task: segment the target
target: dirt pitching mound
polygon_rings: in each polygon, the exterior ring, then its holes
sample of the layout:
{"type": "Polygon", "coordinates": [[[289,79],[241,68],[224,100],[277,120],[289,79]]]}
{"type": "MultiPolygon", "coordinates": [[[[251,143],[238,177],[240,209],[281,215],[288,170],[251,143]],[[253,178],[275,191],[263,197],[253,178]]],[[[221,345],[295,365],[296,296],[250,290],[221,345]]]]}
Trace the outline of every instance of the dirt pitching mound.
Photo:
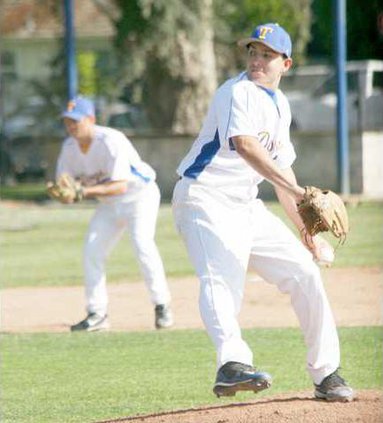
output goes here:
{"type": "Polygon", "coordinates": [[[318,401],[313,398],[312,393],[292,393],[260,399],[244,403],[234,403],[222,406],[212,406],[195,409],[180,410],[166,413],[161,413],[143,416],[131,417],[105,421],[100,423],[132,422],[153,423],[288,423],[378,423],[383,423],[383,392],[370,390],[358,392],[354,401],[346,403],[318,401]]]}

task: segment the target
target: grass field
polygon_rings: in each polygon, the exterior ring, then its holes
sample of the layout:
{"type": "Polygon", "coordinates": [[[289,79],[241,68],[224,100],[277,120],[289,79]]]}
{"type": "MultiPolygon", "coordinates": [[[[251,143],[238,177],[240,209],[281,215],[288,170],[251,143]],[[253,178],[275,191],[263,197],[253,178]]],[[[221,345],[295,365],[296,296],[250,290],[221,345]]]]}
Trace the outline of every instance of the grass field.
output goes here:
{"type": "MultiPolygon", "coordinates": [[[[126,416],[212,404],[226,404],[234,399],[217,399],[211,391],[215,375],[213,347],[203,331],[180,331],[140,333],[47,334],[23,335],[2,335],[1,383],[2,387],[2,422],[32,422],[41,423],[92,422],[126,416]]],[[[305,370],[305,350],[300,331],[296,329],[253,329],[244,331],[245,338],[256,352],[256,364],[273,375],[274,383],[271,389],[266,392],[268,396],[278,393],[312,390],[312,384],[305,370]]],[[[342,328],[340,332],[343,368],[342,373],[355,389],[382,388],[381,346],[383,338],[381,328],[342,328]]],[[[255,396],[249,392],[236,395],[235,401],[245,401],[255,396]]]]}
{"type": "MultiPolygon", "coordinates": [[[[93,209],[92,204],[85,207],[61,207],[54,204],[45,207],[39,206],[31,207],[27,205],[16,208],[3,208],[0,202],[0,223],[1,237],[0,241],[1,255],[2,287],[35,286],[65,286],[82,284],[81,258],[83,237],[93,209]]],[[[378,266],[382,264],[383,250],[383,203],[362,203],[357,207],[349,209],[351,231],[345,245],[338,248],[334,266],[344,267],[355,266],[378,266]]],[[[183,244],[175,230],[173,223],[170,205],[163,205],[159,214],[157,236],[158,245],[163,258],[167,275],[173,277],[192,275],[193,272],[183,244]]],[[[125,236],[111,254],[108,264],[108,282],[135,281],[140,279],[140,272],[127,236],[125,236]]],[[[268,206],[283,217],[283,212],[277,204],[272,203],[268,206]]],[[[333,238],[327,237],[335,245],[333,238]]]]}
{"type": "MultiPolygon", "coordinates": [[[[225,404],[233,399],[217,400],[211,392],[215,371],[215,352],[204,331],[175,330],[167,332],[73,334],[1,334],[1,380],[1,410],[0,421],[6,423],[45,423],[87,422],[215,403],[225,404]]],[[[84,207],[32,206],[27,204],[16,208],[2,207],[0,202],[1,288],[18,287],[82,285],[81,258],[82,240],[92,209],[91,204],[84,207]]],[[[274,385],[267,394],[313,389],[305,368],[305,349],[300,331],[296,329],[250,329],[244,331],[245,338],[256,352],[255,363],[274,376],[274,385]]],[[[382,389],[382,328],[340,328],[343,374],[356,389],[377,388],[382,389]]],[[[383,220],[383,203],[364,203],[349,209],[352,230],[346,244],[338,249],[335,267],[380,266],[383,253],[382,236],[383,220]]],[[[161,208],[158,224],[157,240],[169,276],[185,276],[193,274],[184,247],[174,229],[169,204],[161,208]]],[[[108,263],[109,282],[140,280],[138,268],[126,237],[114,251],[108,263]]],[[[252,394],[244,393],[236,397],[236,401],[253,398],[252,394]]],[[[281,214],[280,206],[269,204],[277,214],[281,214]]]]}

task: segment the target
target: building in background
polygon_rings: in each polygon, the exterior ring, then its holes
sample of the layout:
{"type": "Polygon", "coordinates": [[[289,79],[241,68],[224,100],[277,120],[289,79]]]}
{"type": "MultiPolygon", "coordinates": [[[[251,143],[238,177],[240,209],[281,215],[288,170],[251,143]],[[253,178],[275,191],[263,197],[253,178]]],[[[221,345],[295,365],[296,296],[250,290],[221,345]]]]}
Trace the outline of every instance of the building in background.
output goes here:
{"type": "MultiPolygon", "coordinates": [[[[36,83],[46,83],[51,82],[52,69],[55,65],[54,61],[60,60],[58,56],[62,51],[62,41],[64,34],[64,29],[62,1],[56,0],[1,0],[0,31],[0,39],[2,102],[2,117],[5,119],[14,112],[20,113],[26,102],[35,107],[37,103],[36,83]]],[[[112,48],[112,42],[114,34],[114,28],[110,20],[96,5],[92,0],[73,1],[74,9],[74,23],[76,34],[76,43],[79,64],[84,63],[85,69],[87,61],[92,68],[101,66],[108,61],[112,48]]]]}
{"type": "MultiPolygon", "coordinates": [[[[0,0],[0,177],[1,181],[44,176],[48,163],[46,156],[46,146],[49,137],[59,137],[63,135],[63,129],[59,118],[59,110],[63,103],[63,97],[66,92],[64,45],[64,13],[62,0],[0,0]]],[[[76,37],[77,62],[81,79],[81,90],[88,95],[95,95],[99,84],[104,82],[99,73],[113,61],[113,47],[114,28],[109,17],[91,0],[73,1],[74,8],[74,22],[76,37]]]]}
{"type": "MultiPolygon", "coordinates": [[[[60,73],[60,65],[65,63],[63,48],[64,24],[62,0],[0,0],[0,178],[0,182],[36,178],[41,179],[52,173],[51,163],[56,156],[64,132],[58,117],[65,90],[65,72],[60,73]]],[[[297,171],[300,180],[309,185],[314,181],[319,185],[336,190],[336,91],[333,65],[296,67],[282,82],[282,87],[291,102],[294,130],[293,138],[300,157],[297,171]]],[[[351,192],[383,199],[381,156],[383,151],[383,61],[366,60],[348,63],[348,109],[349,115],[351,174],[351,192]]],[[[111,19],[113,2],[106,0],[74,0],[74,7],[77,56],[80,92],[93,96],[107,91],[107,87],[99,85],[109,80],[100,74],[116,76],[112,69],[116,62],[114,43],[115,29],[111,19]]],[[[137,132],[135,127],[146,128],[146,121],[140,110],[128,104],[114,101],[102,104],[102,98],[96,98],[105,116],[101,116],[100,122],[121,128],[131,136],[141,156],[155,167],[164,199],[170,198],[176,177],[175,167],[188,149],[193,139],[193,134],[172,136],[168,134],[137,132]]],[[[271,188],[265,183],[265,196],[272,196],[271,188]]]]}

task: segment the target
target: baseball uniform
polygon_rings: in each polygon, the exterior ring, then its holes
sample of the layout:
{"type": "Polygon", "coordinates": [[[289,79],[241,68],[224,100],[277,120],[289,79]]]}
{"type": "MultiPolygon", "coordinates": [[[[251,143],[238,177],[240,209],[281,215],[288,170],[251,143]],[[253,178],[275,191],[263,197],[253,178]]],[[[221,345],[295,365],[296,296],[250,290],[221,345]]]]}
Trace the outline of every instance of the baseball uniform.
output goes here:
{"type": "MultiPolygon", "coordinates": [[[[216,348],[218,369],[229,361],[253,365],[253,354],[241,335],[238,318],[242,300],[247,269],[253,269],[268,282],[276,285],[281,292],[288,293],[302,329],[307,347],[307,368],[316,384],[339,367],[339,343],[332,313],[323,286],[319,270],[310,253],[281,220],[271,213],[257,196],[263,177],[238,154],[232,141],[233,137],[241,135],[254,137],[261,143],[277,166],[282,169],[290,168],[295,159],[295,152],[289,136],[291,117],[288,101],[280,90],[272,91],[259,86],[248,79],[247,73],[243,72],[223,84],[217,91],[212,101],[200,133],[189,152],[180,164],[177,171],[181,179],[177,182],[173,197],[173,209],[176,225],[185,242],[192,263],[200,281],[200,293],[199,302],[201,315],[207,330],[216,348]]],[[[271,307],[269,312],[279,312],[271,307]]]]}
{"type": "Polygon", "coordinates": [[[105,182],[127,180],[127,189],[126,194],[98,197],[99,203],[92,218],[85,238],[83,262],[85,278],[87,309],[88,313],[95,313],[102,316],[106,315],[108,304],[105,265],[108,256],[124,232],[128,232],[147,287],[153,304],[169,304],[170,295],[166,280],[162,261],[154,240],[156,221],[160,203],[160,193],[155,180],[155,171],[146,163],[142,161],[134,147],[123,133],[114,129],[95,125],[94,137],[87,153],[82,152],[76,139],[69,137],[64,141],[58,160],[56,172],[57,177],[63,173],[68,173],[81,182],[83,186],[91,186],[105,182]]]}

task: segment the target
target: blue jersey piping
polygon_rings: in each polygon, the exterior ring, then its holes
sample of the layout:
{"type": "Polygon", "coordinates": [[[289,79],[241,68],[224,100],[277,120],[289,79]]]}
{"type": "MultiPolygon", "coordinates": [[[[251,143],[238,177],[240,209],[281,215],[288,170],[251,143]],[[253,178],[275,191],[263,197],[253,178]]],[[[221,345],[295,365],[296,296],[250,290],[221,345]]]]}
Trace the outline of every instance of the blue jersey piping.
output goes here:
{"type": "Polygon", "coordinates": [[[145,176],[138,171],[134,166],[130,166],[130,167],[132,174],[133,174],[139,177],[147,183],[151,181],[151,179],[150,178],[145,176]]]}
{"type": "Polygon", "coordinates": [[[193,164],[184,171],[184,176],[194,179],[196,179],[201,172],[210,164],[213,158],[219,149],[220,147],[219,136],[218,129],[217,129],[213,140],[207,143],[202,147],[201,151],[196,158],[193,164]]]}
{"type": "Polygon", "coordinates": [[[280,117],[280,112],[277,100],[277,96],[275,91],[272,90],[262,86],[258,85],[259,89],[260,88],[267,93],[274,103],[277,109],[278,114],[280,117]]]}

